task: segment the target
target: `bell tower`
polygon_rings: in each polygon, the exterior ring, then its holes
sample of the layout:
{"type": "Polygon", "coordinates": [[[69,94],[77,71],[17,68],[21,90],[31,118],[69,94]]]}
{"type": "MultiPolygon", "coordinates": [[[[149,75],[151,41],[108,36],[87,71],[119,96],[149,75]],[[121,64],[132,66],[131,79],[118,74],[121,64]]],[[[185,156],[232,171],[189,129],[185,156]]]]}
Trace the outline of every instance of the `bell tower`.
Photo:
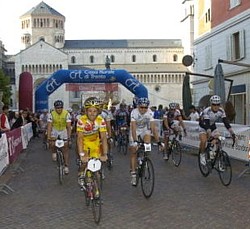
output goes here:
{"type": "Polygon", "coordinates": [[[63,48],[65,41],[65,17],[61,14],[45,3],[41,2],[35,7],[34,7],[26,13],[20,17],[21,23],[21,37],[22,49],[26,49],[31,45],[42,39],[46,42],[57,48],[63,48]]]}

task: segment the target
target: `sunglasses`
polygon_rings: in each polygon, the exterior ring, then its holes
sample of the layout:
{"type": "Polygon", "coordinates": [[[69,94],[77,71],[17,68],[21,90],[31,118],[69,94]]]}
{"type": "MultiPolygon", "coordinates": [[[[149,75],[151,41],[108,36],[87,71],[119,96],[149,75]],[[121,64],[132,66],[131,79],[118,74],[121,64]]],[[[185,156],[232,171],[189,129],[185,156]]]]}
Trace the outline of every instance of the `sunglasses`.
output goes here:
{"type": "Polygon", "coordinates": [[[211,104],[214,106],[220,106],[220,104],[211,104]]]}
{"type": "Polygon", "coordinates": [[[55,109],[63,109],[63,107],[55,107],[55,109]]]}
{"type": "Polygon", "coordinates": [[[138,108],[142,109],[148,109],[148,107],[142,107],[144,106],[138,108]]]}

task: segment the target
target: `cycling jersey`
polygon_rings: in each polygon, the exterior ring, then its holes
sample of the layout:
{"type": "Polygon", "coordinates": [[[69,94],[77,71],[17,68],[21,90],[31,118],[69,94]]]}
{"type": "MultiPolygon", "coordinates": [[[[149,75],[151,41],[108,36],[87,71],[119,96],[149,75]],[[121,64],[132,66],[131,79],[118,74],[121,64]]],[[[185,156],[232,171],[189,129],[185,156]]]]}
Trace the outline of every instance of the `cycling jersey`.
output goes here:
{"type": "Polygon", "coordinates": [[[52,124],[52,129],[54,129],[58,131],[61,131],[66,129],[67,122],[71,122],[71,118],[70,115],[67,110],[63,110],[62,113],[58,114],[56,111],[52,111],[48,116],[48,122],[51,122],[52,124]]]}
{"type": "MultiPolygon", "coordinates": [[[[174,110],[170,110],[166,112],[163,116],[163,119],[167,119],[168,123],[170,128],[172,128],[172,126],[176,120],[178,120],[181,115],[181,114],[180,110],[176,109],[174,110]]],[[[164,124],[163,126],[163,130],[167,129],[166,128],[164,124]]]]}
{"type": "Polygon", "coordinates": [[[117,127],[124,126],[124,125],[128,125],[129,114],[126,110],[122,110],[121,109],[117,110],[117,111],[115,115],[116,121],[116,123],[117,127]]]}
{"type": "Polygon", "coordinates": [[[150,122],[153,121],[154,121],[153,114],[153,113],[149,108],[146,113],[142,114],[141,115],[138,109],[139,108],[137,108],[133,110],[132,109],[131,116],[131,122],[134,121],[136,122],[137,130],[140,129],[148,129],[149,131],[150,126],[150,122]]]}
{"type": "Polygon", "coordinates": [[[216,112],[215,112],[210,108],[212,107],[209,107],[205,109],[201,114],[199,123],[200,127],[204,130],[211,129],[212,131],[216,129],[216,125],[215,122],[223,122],[225,126],[227,129],[231,128],[231,126],[226,116],[226,114],[223,108],[218,108],[220,109],[216,112]]]}
{"type": "Polygon", "coordinates": [[[92,122],[88,119],[87,115],[83,115],[78,119],[77,124],[77,131],[83,133],[83,149],[84,153],[89,151],[89,156],[99,158],[100,156],[100,146],[101,142],[99,133],[102,132],[107,132],[105,120],[99,115],[97,117],[94,122],[92,122]]]}

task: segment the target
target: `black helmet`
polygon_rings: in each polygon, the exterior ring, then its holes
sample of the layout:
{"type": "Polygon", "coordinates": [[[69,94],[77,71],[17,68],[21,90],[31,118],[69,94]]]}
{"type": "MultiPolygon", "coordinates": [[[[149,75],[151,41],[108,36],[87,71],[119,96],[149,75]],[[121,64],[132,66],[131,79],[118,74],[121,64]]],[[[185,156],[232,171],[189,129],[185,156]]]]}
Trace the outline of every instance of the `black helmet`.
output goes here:
{"type": "Polygon", "coordinates": [[[56,107],[56,108],[58,107],[61,108],[59,107],[63,108],[63,104],[64,105],[62,100],[56,100],[54,103],[54,107],[56,107]]]}

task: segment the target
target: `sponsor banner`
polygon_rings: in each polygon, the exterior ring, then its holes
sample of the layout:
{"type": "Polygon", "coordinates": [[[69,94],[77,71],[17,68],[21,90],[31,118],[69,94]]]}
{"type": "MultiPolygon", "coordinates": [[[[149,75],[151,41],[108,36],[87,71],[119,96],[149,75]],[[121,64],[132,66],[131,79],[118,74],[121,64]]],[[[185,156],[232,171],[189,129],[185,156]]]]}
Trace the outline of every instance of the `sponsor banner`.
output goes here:
{"type": "MultiPolygon", "coordinates": [[[[237,139],[234,147],[232,149],[232,139],[230,138],[230,134],[226,128],[225,128],[223,123],[216,123],[216,125],[219,131],[222,136],[226,137],[225,141],[223,141],[223,150],[224,150],[228,153],[230,157],[241,160],[248,161],[249,159],[248,157],[249,149],[248,145],[250,133],[250,127],[248,126],[236,124],[231,124],[232,128],[234,131],[236,135],[237,139]]],[[[198,122],[194,121],[184,121],[186,126],[187,132],[187,136],[182,138],[184,139],[181,141],[185,144],[190,145],[195,147],[199,147],[199,127],[198,122]]]]}
{"type": "Polygon", "coordinates": [[[2,174],[7,166],[8,166],[9,162],[8,145],[7,138],[6,134],[2,134],[2,137],[0,139],[0,147],[1,145],[0,150],[0,175],[2,175],[2,174]]]}
{"type": "Polygon", "coordinates": [[[66,85],[66,91],[118,91],[118,84],[116,83],[94,83],[88,84],[90,83],[84,84],[79,84],[69,83],[67,84],[66,85]]]}
{"type": "MultiPolygon", "coordinates": [[[[250,147],[249,149],[250,131],[250,126],[235,124],[231,124],[232,128],[234,131],[236,135],[236,142],[234,147],[232,149],[232,144],[233,142],[227,129],[225,128],[223,123],[216,123],[216,125],[221,135],[222,136],[226,138],[223,142],[223,150],[227,152],[229,156],[240,160],[247,161],[250,159],[249,156],[250,147]]],[[[197,121],[188,121],[184,121],[186,128],[187,132],[187,136],[182,138],[182,143],[192,146],[197,148],[197,153],[198,155],[199,141],[199,125],[197,121]]],[[[162,131],[162,120],[155,120],[159,135],[163,138],[162,131]]]]}
{"type": "Polygon", "coordinates": [[[32,127],[32,123],[30,123],[26,124],[27,125],[21,127],[22,137],[23,150],[24,149],[26,149],[28,145],[28,143],[33,135],[32,127]]]}
{"type": "Polygon", "coordinates": [[[16,160],[18,156],[21,152],[23,149],[22,139],[21,132],[21,128],[17,128],[17,129],[12,130],[8,132],[6,132],[7,140],[8,144],[8,148],[9,156],[10,163],[12,163],[16,160]]]}

